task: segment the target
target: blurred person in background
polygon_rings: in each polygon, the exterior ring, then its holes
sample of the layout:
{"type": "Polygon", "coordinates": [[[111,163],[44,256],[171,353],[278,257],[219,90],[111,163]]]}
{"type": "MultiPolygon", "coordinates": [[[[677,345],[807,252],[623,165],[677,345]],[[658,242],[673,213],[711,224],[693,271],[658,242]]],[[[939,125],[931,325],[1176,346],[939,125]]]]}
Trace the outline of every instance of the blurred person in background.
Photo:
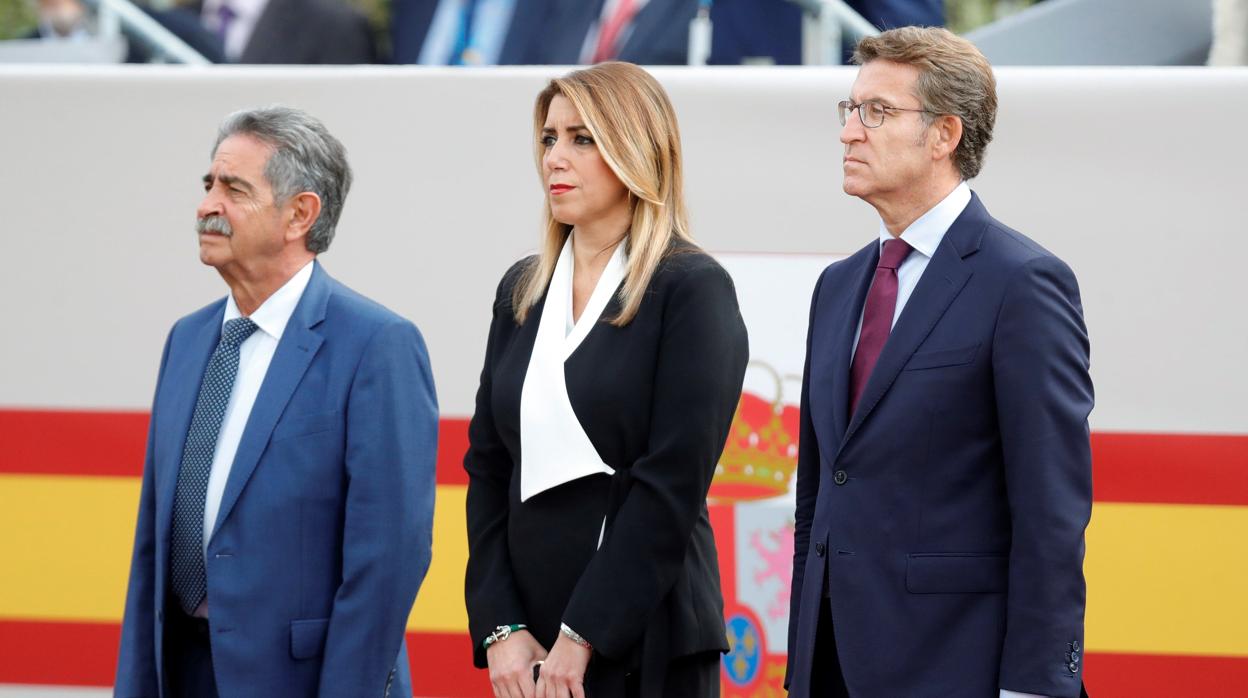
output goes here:
{"type": "Polygon", "coordinates": [[[342,0],[205,0],[188,5],[189,9],[199,15],[202,26],[216,37],[229,62],[252,64],[368,64],[378,62],[378,53],[372,30],[365,16],[342,0]]]}
{"type": "MultiPolygon", "coordinates": [[[[751,63],[794,65],[802,63],[802,5],[792,0],[715,0],[711,9],[713,28],[710,63],[728,65],[751,63]]],[[[905,26],[942,26],[945,22],[944,0],[847,0],[846,4],[878,29],[883,30],[905,26]]],[[[843,40],[844,50],[843,62],[848,62],[853,46],[852,39],[843,40]]]]}
{"type": "Polygon", "coordinates": [[[879,231],[867,247],[825,269],[814,290],[803,381],[786,688],[792,698],[976,696],[1077,698],[1082,691],[1086,591],[1083,570],[1086,531],[1092,508],[1092,471],[1088,418],[1093,406],[1088,339],[1077,281],[1070,267],[1035,242],[994,219],[966,182],[979,174],[995,122],[998,101],[992,67],[973,44],[943,29],[907,27],[860,40],[854,56],[860,67],[848,99],[839,103],[844,191],[869,203],[880,216],[879,231]]]}
{"type": "Polygon", "coordinates": [[[697,0],[590,0],[571,2],[560,0],[395,0],[392,24],[395,62],[435,65],[569,65],[618,60],[642,64],[686,64],[689,26],[697,8],[697,0]]]}
{"type": "Polygon", "coordinates": [[[443,65],[492,65],[515,62],[513,44],[522,31],[512,32],[513,23],[518,28],[526,25],[526,20],[531,19],[537,6],[532,0],[393,0],[391,25],[394,63],[406,64],[443,65]]]}
{"type": "Polygon", "coordinates": [[[469,550],[465,590],[475,666],[488,669],[495,696],[502,698],[708,698],[719,695],[719,655],[727,649],[716,550],[705,499],[738,402],[748,355],[747,337],[732,281],[723,268],[691,241],[685,212],[679,132],[670,100],[654,78],[633,64],[612,61],[551,81],[536,100],[534,119],[536,154],[546,201],[541,253],[514,264],[498,287],[465,461],[469,550]]]}
{"type": "Polygon", "coordinates": [[[591,64],[609,60],[617,60],[646,65],[682,65],[688,62],[689,25],[696,13],[698,5],[697,0],[605,0],[595,22],[589,28],[580,46],[579,63],[591,64]]]}
{"type": "Polygon", "coordinates": [[[88,38],[94,33],[94,19],[80,0],[38,0],[34,3],[39,25],[25,38],[35,39],[40,38],[47,39],[76,40],[88,38]]]}
{"type": "MultiPolygon", "coordinates": [[[[39,0],[31,3],[38,18],[38,26],[23,38],[38,39],[83,41],[96,38],[97,28],[94,13],[79,0],[39,0]]],[[[211,62],[224,62],[224,57],[215,38],[199,26],[197,17],[182,8],[157,9],[143,5],[137,5],[149,16],[211,62]]],[[[127,47],[124,60],[128,63],[145,63],[152,60],[152,55],[141,41],[136,41],[134,36],[125,35],[127,47]]]]}
{"type": "Polygon", "coordinates": [[[196,220],[200,261],[216,270],[229,289],[227,296],[174,323],[164,349],[152,409],[114,694],[120,698],[353,696],[412,695],[404,632],[414,599],[430,562],[438,413],[426,348],[415,325],[332,279],[317,259],[331,244],[352,178],[344,147],[318,120],[299,110],[276,107],[232,113],[220,127],[196,220]]]}

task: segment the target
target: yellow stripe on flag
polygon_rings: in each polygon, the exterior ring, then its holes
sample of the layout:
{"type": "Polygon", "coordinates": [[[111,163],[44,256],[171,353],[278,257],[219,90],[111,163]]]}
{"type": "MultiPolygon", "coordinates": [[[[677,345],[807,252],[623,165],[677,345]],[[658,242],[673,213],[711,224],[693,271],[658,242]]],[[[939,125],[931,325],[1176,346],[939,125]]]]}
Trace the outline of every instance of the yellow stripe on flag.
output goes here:
{"type": "Polygon", "coordinates": [[[462,485],[440,485],[438,489],[435,510],[432,563],[418,595],[408,622],[408,629],[412,631],[466,633],[468,626],[464,598],[464,575],[468,554],[465,504],[467,487],[462,485]]]}
{"type": "MultiPolygon", "coordinates": [[[[1088,581],[1087,645],[1091,651],[1248,657],[1248,596],[1242,592],[1248,578],[1248,507],[1097,503],[1088,533],[1088,552],[1085,568],[1088,581]]],[[[139,486],[138,478],[0,475],[0,618],[119,622],[122,614],[139,486]]],[[[407,624],[411,631],[462,632],[467,628],[463,599],[463,575],[467,554],[464,508],[466,486],[444,485],[437,488],[433,561],[407,624]]]]}
{"type": "Polygon", "coordinates": [[[1248,593],[1248,507],[1199,505],[1168,505],[1121,503],[1097,503],[1087,535],[1086,579],[1088,584],[1086,642],[1090,651],[1138,653],[1248,656],[1248,593]]]}
{"type": "Polygon", "coordinates": [[[0,617],[60,620],[117,621],[122,617],[140,486],[138,478],[70,476],[0,475],[0,560],[4,560],[4,572],[0,577],[0,617]]]}
{"type": "MultiPolygon", "coordinates": [[[[0,588],[0,619],[120,622],[123,613],[140,487],[139,478],[112,477],[0,475],[0,588]]],[[[435,512],[433,561],[408,623],[409,630],[432,632],[463,632],[468,627],[463,601],[463,574],[467,557],[466,528],[464,509],[466,486],[438,486],[435,512]]]]}

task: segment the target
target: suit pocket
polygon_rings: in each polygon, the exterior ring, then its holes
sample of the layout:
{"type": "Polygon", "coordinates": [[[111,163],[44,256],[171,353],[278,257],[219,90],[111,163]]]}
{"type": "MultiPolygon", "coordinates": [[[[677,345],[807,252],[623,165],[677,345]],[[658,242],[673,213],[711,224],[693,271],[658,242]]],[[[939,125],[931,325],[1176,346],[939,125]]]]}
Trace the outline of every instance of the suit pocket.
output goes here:
{"type": "Polygon", "coordinates": [[[295,659],[306,659],[319,656],[323,652],[329,623],[329,619],[315,619],[311,620],[299,620],[291,621],[291,656],[295,659]]]}
{"type": "Polygon", "coordinates": [[[981,344],[977,343],[970,346],[952,349],[922,352],[914,354],[902,369],[907,371],[929,369],[969,364],[974,360],[981,344]]]}
{"type": "Polygon", "coordinates": [[[908,556],[906,578],[907,591],[918,594],[939,593],[1004,593],[1008,586],[1008,556],[989,553],[915,553],[908,556]]]}
{"type": "Polygon", "coordinates": [[[342,412],[337,411],[297,415],[284,418],[275,426],[270,439],[270,443],[288,439],[341,429],[343,422],[342,412]]]}

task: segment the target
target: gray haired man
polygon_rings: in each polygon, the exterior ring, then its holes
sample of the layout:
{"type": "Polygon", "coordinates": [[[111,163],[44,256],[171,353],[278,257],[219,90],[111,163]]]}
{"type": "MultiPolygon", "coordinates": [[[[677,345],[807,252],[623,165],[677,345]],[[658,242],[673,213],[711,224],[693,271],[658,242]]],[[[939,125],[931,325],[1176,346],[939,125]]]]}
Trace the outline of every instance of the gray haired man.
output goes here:
{"type": "Polygon", "coordinates": [[[116,696],[355,696],[412,695],[403,637],[406,620],[430,560],[437,422],[435,393],[424,342],[413,324],[333,280],[316,259],[330,244],[352,179],[344,147],[318,120],[296,109],[272,108],[235,113],[226,119],[216,141],[196,218],[200,261],[218,271],[230,293],[175,323],[165,345],[152,411],[116,685],[116,696]]]}

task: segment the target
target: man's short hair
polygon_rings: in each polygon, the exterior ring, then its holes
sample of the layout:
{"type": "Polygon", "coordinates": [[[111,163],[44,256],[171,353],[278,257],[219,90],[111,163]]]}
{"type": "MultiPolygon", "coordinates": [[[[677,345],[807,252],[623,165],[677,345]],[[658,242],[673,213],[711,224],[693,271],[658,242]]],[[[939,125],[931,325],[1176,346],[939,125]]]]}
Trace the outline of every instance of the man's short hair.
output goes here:
{"type": "MultiPolygon", "coordinates": [[[[857,45],[853,57],[854,64],[862,65],[878,59],[914,66],[920,71],[916,84],[916,94],[924,110],[958,117],[962,122],[963,134],[952,158],[963,179],[971,179],[981,171],[987,145],[991,141],[997,108],[996,84],[991,65],[975,45],[943,28],[910,26],[889,30],[876,36],[863,38],[857,45]]],[[[932,114],[923,114],[929,124],[935,119],[932,114]]]]}
{"type": "Polygon", "coordinates": [[[302,110],[280,106],[238,111],[226,117],[221,125],[213,151],[213,157],[222,141],[234,135],[248,135],[269,145],[273,150],[265,169],[265,176],[273,190],[276,203],[281,203],[302,192],[316,193],[321,201],[321,211],[306,235],[306,249],[318,254],[327,250],[332,241],[345,199],[352,183],[352,174],[343,144],[332,136],[321,122],[302,110]]]}

